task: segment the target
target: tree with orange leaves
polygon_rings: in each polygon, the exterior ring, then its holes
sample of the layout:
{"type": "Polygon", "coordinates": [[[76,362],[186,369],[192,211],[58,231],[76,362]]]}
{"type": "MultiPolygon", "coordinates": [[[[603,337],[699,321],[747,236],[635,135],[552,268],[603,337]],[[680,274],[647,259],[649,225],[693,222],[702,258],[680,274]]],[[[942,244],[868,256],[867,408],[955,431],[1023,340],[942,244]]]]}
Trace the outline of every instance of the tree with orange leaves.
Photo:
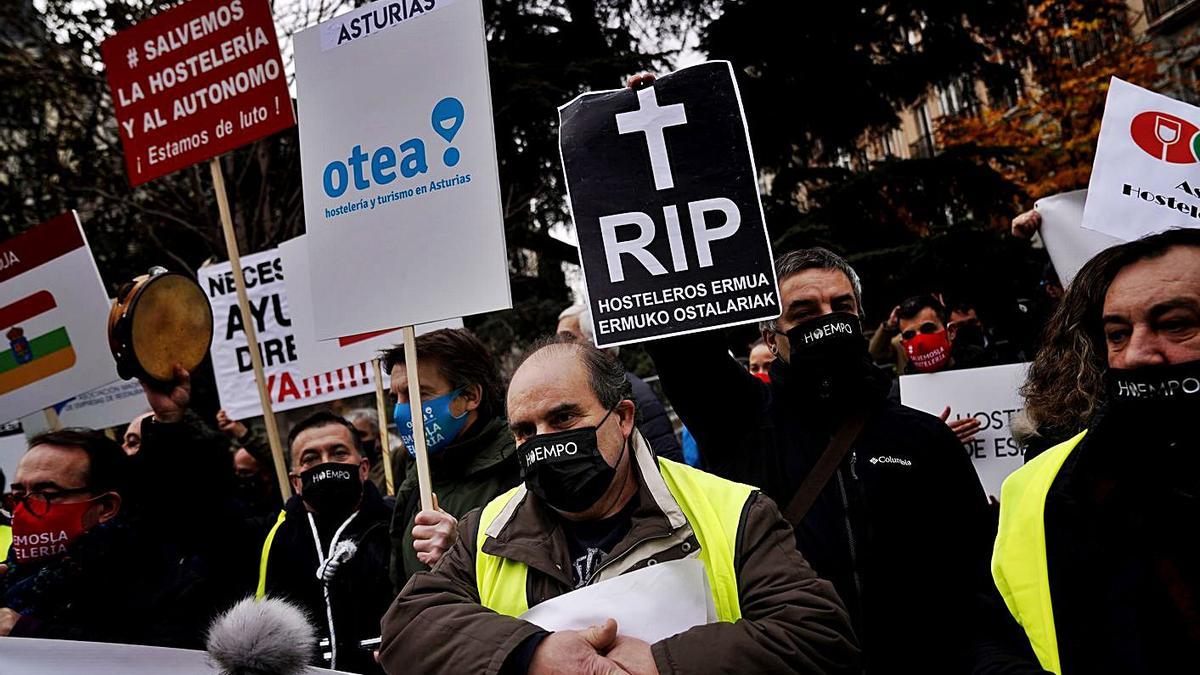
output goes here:
{"type": "Polygon", "coordinates": [[[997,55],[1010,63],[1021,65],[1022,76],[1015,105],[992,104],[976,117],[945,118],[937,130],[940,145],[968,152],[989,164],[1033,199],[1087,186],[1110,79],[1114,76],[1151,89],[1161,88],[1164,78],[1159,72],[1152,43],[1145,36],[1135,36],[1125,0],[1043,0],[1030,7],[1029,20],[1011,51],[997,55]]]}

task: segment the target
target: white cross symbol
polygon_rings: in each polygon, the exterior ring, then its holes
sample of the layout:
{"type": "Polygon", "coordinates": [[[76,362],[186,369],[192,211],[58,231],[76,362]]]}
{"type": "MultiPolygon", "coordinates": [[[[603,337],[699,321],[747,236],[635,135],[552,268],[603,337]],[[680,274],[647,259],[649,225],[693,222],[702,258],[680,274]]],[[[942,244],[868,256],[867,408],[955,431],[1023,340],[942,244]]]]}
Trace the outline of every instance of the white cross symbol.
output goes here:
{"type": "Polygon", "coordinates": [[[658,105],[653,87],[647,87],[638,91],[639,110],[616,114],[618,130],[620,134],[644,132],[649,152],[656,190],[673,188],[673,178],[670,167],[663,130],[670,126],[686,125],[687,120],[683,104],[673,104],[662,107],[658,105]]]}

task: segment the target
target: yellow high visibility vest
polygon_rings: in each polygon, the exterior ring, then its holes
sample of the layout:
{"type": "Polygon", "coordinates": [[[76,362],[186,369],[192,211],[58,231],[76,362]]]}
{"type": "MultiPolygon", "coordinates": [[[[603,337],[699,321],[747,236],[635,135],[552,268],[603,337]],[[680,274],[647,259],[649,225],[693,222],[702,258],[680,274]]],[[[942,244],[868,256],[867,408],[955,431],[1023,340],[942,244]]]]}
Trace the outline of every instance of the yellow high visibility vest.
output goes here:
{"type": "Polygon", "coordinates": [[[269,532],[264,542],[260,556],[260,563],[258,581],[255,595],[256,599],[261,599],[265,597],[266,593],[266,577],[270,550],[277,531],[286,519],[286,511],[281,511],[276,522],[269,532]]]}
{"type": "MultiPolygon", "coordinates": [[[[658,463],[665,483],[689,522],[700,545],[699,558],[704,564],[719,621],[734,622],[741,618],[735,563],[736,540],[743,507],[755,488],[725,480],[682,464],[659,458],[658,463]]],[[[482,511],[477,538],[476,561],[476,579],[481,604],[501,614],[517,617],[529,609],[526,591],[527,568],[525,564],[484,553],[482,549],[487,536],[486,530],[518,491],[519,486],[492,500],[482,511]]]]}
{"type": "Polygon", "coordinates": [[[6,561],[8,556],[12,541],[12,528],[8,525],[0,525],[0,562],[6,561]]]}
{"type": "Polygon", "coordinates": [[[1047,451],[1013,473],[1004,481],[1001,492],[1001,512],[991,565],[993,579],[1011,614],[1022,627],[1042,668],[1061,675],[1061,669],[1049,583],[1044,512],[1047,495],[1054,480],[1067,458],[1084,437],[1086,431],[1047,451]]]}

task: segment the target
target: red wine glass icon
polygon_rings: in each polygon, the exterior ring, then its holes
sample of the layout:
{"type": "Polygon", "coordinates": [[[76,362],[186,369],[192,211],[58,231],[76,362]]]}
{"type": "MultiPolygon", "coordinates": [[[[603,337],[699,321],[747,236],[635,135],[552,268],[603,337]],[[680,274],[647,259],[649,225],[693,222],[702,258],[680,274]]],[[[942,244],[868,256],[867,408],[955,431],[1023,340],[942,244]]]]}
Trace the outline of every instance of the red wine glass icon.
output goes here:
{"type": "Polygon", "coordinates": [[[1166,162],[1169,148],[1180,140],[1182,129],[1181,121],[1161,116],[1156,116],[1155,129],[1156,138],[1163,144],[1161,160],[1166,162]]]}

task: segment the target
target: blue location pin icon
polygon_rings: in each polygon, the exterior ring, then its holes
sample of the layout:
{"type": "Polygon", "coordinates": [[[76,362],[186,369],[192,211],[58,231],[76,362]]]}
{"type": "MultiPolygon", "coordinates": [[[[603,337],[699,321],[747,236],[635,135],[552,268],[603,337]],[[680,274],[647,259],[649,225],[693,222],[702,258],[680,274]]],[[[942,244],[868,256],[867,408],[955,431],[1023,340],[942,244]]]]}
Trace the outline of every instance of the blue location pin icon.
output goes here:
{"type": "MultiPolygon", "coordinates": [[[[438,102],[432,111],[431,122],[434,129],[447,143],[451,143],[463,123],[465,111],[463,105],[457,98],[447,97],[438,102]]],[[[460,159],[460,151],[453,147],[448,147],[443,154],[443,162],[448,167],[456,166],[460,159]]]]}

